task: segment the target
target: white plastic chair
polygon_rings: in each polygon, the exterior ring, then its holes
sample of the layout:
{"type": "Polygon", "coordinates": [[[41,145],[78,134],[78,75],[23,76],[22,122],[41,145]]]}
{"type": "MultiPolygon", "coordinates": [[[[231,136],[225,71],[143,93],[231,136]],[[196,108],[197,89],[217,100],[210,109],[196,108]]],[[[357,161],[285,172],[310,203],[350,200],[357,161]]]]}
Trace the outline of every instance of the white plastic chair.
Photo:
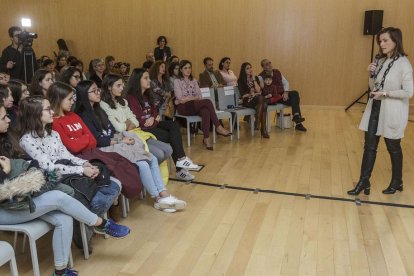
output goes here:
{"type": "MultiPolygon", "coordinates": [[[[239,94],[238,87],[236,86],[226,86],[228,87],[218,88],[218,93],[228,93],[228,94],[232,100],[232,105],[236,108],[232,109],[230,109],[224,110],[235,115],[234,120],[232,123],[232,130],[236,129],[237,133],[237,139],[240,139],[240,132],[239,123],[240,117],[249,116],[250,116],[250,121],[251,135],[254,136],[254,121],[255,113],[256,113],[255,109],[249,108],[242,108],[238,109],[238,104],[239,94]]],[[[224,104],[220,104],[220,97],[217,97],[218,103],[219,106],[224,104]]]]}
{"type": "MultiPolygon", "coordinates": [[[[0,225],[0,231],[4,231],[15,232],[15,243],[16,241],[17,233],[22,233],[26,235],[23,240],[23,244],[22,251],[24,253],[26,237],[28,237],[29,241],[32,263],[34,276],[40,276],[40,272],[39,267],[37,252],[36,242],[39,238],[43,236],[51,230],[53,229],[53,226],[46,222],[38,219],[24,223],[11,225],[0,225]]],[[[72,255],[70,252],[70,257],[69,264],[71,268],[73,263],[72,255]]]]}
{"type": "MultiPolygon", "coordinates": [[[[284,115],[284,109],[288,107],[288,106],[278,103],[280,104],[272,105],[268,105],[267,108],[267,120],[268,132],[270,132],[271,128],[270,113],[273,111],[279,111],[279,118],[277,119],[281,120],[278,122],[279,126],[283,131],[284,127],[284,119],[283,121],[284,115]]],[[[276,115],[275,113],[275,117],[276,119],[276,115]]]]}
{"type": "Polygon", "coordinates": [[[13,276],[18,276],[18,274],[16,262],[15,255],[13,248],[9,243],[2,241],[0,241],[0,266],[4,265],[5,263],[10,262],[10,266],[11,274],[13,276]]]}

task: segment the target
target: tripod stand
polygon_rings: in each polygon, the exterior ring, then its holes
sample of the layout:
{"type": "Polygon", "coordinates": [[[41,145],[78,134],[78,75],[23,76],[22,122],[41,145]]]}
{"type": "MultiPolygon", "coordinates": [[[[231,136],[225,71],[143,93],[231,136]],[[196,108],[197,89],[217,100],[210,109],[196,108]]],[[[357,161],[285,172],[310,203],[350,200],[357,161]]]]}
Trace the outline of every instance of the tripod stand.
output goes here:
{"type": "Polygon", "coordinates": [[[23,50],[23,61],[24,69],[23,67],[24,73],[24,79],[26,83],[31,83],[32,78],[36,67],[34,53],[33,49],[30,47],[24,47],[23,50]]]}
{"type": "MultiPolygon", "coordinates": [[[[369,96],[370,89],[368,86],[368,89],[359,97],[348,106],[345,108],[345,112],[346,111],[350,108],[355,104],[358,103],[363,104],[367,104],[366,102],[362,102],[360,101],[365,95],[369,96]]],[[[372,35],[372,39],[371,56],[371,63],[373,62],[374,56],[374,51],[375,39],[375,35],[372,35]]]]}

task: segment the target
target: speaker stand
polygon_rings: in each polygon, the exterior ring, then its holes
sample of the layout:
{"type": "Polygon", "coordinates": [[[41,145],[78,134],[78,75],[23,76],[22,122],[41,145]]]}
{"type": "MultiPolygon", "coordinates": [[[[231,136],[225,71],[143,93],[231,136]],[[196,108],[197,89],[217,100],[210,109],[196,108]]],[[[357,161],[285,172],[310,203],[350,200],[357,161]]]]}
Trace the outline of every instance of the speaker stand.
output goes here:
{"type": "MultiPolygon", "coordinates": [[[[361,102],[360,100],[366,95],[367,95],[367,101],[369,96],[370,89],[368,86],[368,89],[360,96],[348,106],[345,108],[345,112],[346,111],[350,108],[356,103],[365,104],[366,106],[367,102],[361,102]]],[[[374,56],[374,51],[375,39],[375,35],[372,35],[372,39],[371,56],[371,63],[373,62],[374,56]]]]}

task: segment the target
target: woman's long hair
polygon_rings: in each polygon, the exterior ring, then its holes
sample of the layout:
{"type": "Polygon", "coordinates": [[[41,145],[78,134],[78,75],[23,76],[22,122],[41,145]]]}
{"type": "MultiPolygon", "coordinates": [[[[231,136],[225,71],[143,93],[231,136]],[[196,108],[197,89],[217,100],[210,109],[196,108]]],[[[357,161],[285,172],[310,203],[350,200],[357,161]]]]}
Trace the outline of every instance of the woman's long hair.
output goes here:
{"type": "Polygon", "coordinates": [[[23,93],[22,88],[23,86],[27,86],[24,82],[16,79],[14,79],[9,81],[8,86],[10,89],[12,93],[12,96],[14,101],[14,105],[17,106],[19,106],[18,105],[23,93]]]}
{"type": "MultiPolygon", "coordinates": [[[[10,128],[4,133],[0,133],[0,154],[1,156],[5,156],[10,159],[24,158],[26,156],[25,155],[18,142],[19,138],[17,134],[10,128]]],[[[0,100],[0,109],[2,108],[6,109],[5,108],[3,104],[3,101],[0,100]]]]}
{"type": "Polygon", "coordinates": [[[167,64],[163,61],[160,60],[153,63],[148,72],[149,72],[150,79],[153,81],[158,81],[158,76],[161,65],[164,64],[165,68],[165,72],[163,76],[162,77],[163,82],[168,82],[169,78],[167,64]]]}
{"type": "Polygon", "coordinates": [[[34,74],[30,88],[30,91],[31,95],[39,95],[43,96],[43,91],[41,85],[40,87],[40,82],[45,78],[47,74],[51,74],[48,70],[44,69],[38,69],[34,74]]]}
{"type": "Polygon", "coordinates": [[[142,91],[141,86],[141,79],[146,70],[142,68],[134,68],[132,72],[130,77],[127,83],[126,89],[126,93],[133,96],[137,97],[138,100],[142,108],[143,107],[145,106],[144,96],[146,96],[150,105],[154,105],[154,101],[151,88],[147,89],[146,91],[142,91]]]}
{"type": "Polygon", "coordinates": [[[62,101],[71,93],[75,93],[76,92],[74,88],[73,88],[68,84],[59,81],[54,83],[53,83],[49,88],[47,92],[47,98],[50,102],[51,107],[56,114],[58,114],[59,113],[62,101]]]}
{"type": "Polygon", "coordinates": [[[247,80],[246,67],[252,65],[248,62],[246,62],[241,65],[240,74],[239,72],[238,86],[242,89],[246,89],[248,87],[247,80]]]}
{"type": "Polygon", "coordinates": [[[407,55],[404,50],[403,45],[402,31],[398,28],[390,27],[386,27],[388,28],[384,28],[377,34],[377,38],[376,38],[379,49],[382,58],[383,57],[387,56],[385,54],[384,55],[380,46],[380,36],[385,33],[388,33],[391,39],[396,45],[394,51],[392,55],[392,58],[396,56],[396,55],[407,56],[407,55]]]}
{"type": "Polygon", "coordinates": [[[21,116],[19,117],[20,127],[20,135],[22,136],[28,133],[35,137],[45,137],[45,132],[50,135],[51,131],[51,128],[47,127],[44,130],[43,124],[41,120],[43,109],[43,101],[46,99],[42,96],[37,95],[35,96],[31,96],[21,100],[19,107],[20,107],[21,116]]]}
{"type": "MultiPolygon", "coordinates": [[[[122,76],[117,74],[111,74],[113,73],[109,74],[108,74],[103,78],[101,92],[101,100],[108,104],[112,109],[116,109],[116,104],[113,100],[112,97],[110,90],[110,86],[111,88],[117,80],[122,80],[122,76]]],[[[125,100],[120,96],[116,97],[115,98],[116,102],[118,102],[120,105],[125,106],[125,100]]]]}
{"type": "Polygon", "coordinates": [[[93,121],[94,125],[101,131],[103,130],[107,130],[110,122],[104,110],[100,107],[99,103],[94,103],[93,106],[90,104],[89,97],[89,91],[90,87],[95,83],[90,80],[84,80],[78,83],[76,88],[77,92],[77,103],[75,111],[78,115],[82,117],[86,116],[93,121]]]}

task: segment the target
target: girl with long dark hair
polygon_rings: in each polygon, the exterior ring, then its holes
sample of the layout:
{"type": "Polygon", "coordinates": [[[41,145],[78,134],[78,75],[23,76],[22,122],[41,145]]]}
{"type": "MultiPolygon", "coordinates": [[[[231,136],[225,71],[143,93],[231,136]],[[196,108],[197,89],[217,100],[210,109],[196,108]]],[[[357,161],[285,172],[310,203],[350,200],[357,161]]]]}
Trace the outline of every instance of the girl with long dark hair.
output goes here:
{"type": "Polygon", "coordinates": [[[248,108],[252,108],[256,110],[256,125],[261,131],[261,136],[264,138],[269,138],[269,135],[267,131],[267,103],[262,93],[260,86],[260,81],[259,77],[254,75],[251,64],[245,61],[241,66],[238,82],[238,86],[242,100],[242,105],[248,108]]]}
{"type": "Polygon", "coordinates": [[[158,140],[167,143],[171,144],[173,151],[172,156],[177,168],[176,176],[181,179],[188,181],[194,180],[194,176],[189,173],[188,169],[196,169],[198,166],[191,161],[185,154],[179,125],[174,121],[161,121],[158,113],[158,109],[154,103],[153,92],[150,86],[150,79],[149,74],[145,69],[139,68],[133,69],[133,71],[128,82],[126,90],[128,100],[130,104],[130,108],[137,118],[142,129],[155,135],[158,140]]]}

